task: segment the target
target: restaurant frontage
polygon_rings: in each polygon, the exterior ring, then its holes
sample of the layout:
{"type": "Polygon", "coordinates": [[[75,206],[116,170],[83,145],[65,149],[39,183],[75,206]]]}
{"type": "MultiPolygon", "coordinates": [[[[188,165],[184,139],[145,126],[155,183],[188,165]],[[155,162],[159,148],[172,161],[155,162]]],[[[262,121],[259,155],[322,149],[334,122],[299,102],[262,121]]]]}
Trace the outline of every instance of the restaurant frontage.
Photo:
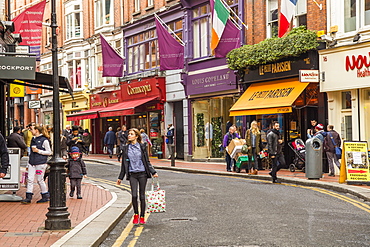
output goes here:
{"type": "Polygon", "coordinates": [[[90,119],[90,128],[93,139],[92,148],[92,153],[102,153],[104,142],[103,143],[104,136],[110,126],[116,132],[118,127],[125,125],[129,128],[133,128],[144,129],[150,138],[153,144],[151,153],[155,154],[159,151],[163,150],[163,137],[161,131],[164,127],[163,122],[163,113],[165,98],[165,78],[160,78],[152,77],[139,80],[126,81],[121,84],[121,90],[102,92],[90,95],[90,109],[85,111],[78,112],[73,114],[67,115],[67,121],[77,121],[85,119],[90,119]]]}
{"type": "Polygon", "coordinates": [[[294,154],[287,144],[298,138],[307,140],[306,129],[311,128],[310,121],[314,119],[326,126],[327,122],[326,93],[320,93],[318,81],[310,83],[300,81],[300,70],[308,70],[318,74],[318,55],[316,51],[302,55],[298,58],[287,59],[276,63],[261,65],[254,69],[245,72],[243,88],[245,88],[244,92],[230,110],[230,116],[246,116],[245,127],[246,129],[250,128],[250,123],[254,120],[256,120],[261,131],[263,143],[267,143],[266,136],[268,130],[272,128],[272,123],[277,120],[280,125],[280,130],[284,140],[284,152],[287,166],[289,165],[294,154]]]}

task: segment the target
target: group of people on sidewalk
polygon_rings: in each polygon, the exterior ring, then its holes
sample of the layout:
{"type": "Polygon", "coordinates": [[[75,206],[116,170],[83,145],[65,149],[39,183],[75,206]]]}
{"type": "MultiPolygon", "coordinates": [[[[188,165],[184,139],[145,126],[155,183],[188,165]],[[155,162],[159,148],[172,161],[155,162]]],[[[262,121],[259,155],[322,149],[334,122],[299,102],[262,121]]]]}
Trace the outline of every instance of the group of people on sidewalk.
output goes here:
{"type": "MultiPolygon", "coordinates": [[[[247,169],[247,173],[257,175],[258,173],[258,160],[260,152],[264,149],[266,149],[271,160],[271,172],[269,172],[273,183],[279,183],[277,176],[277,172],[286,165],[285,157],[283,151],[283,138],[280,130],[280,126],[279,122],[275,121],[272,124],[272,128],[268,130],[266,135],[267,145],[264,147],[261,136],[261,131],[259,130],[257,121],[251,121],[251,127],[246,132],[245,138],[248,149],[247,154],[249,158],[247,169]]],[[[334,176],[334,164],[340,169],[340,164],[336,155],[335,154],[335,148],[341,146],[341,140],[339,134],[334,129],[334,125],[328,125],[325,133],[323,124],[318,124],[316,120],[311,121],[312,128],[307,130],[307,137],[309,138],[316,137],[320,139],[323,144],[323,150],[326,154],[329,165],[329,176],[334,176]]],[[[233,139],[241,138],[237,132],[237,128],[234,124],[228,128],[228,132],[224,136],[222,147],[225,149],[233,139]]],[[[226,168],[227,172],[231,172],[233,167],[235,172],[235,166],[236,160],[231,157],[228,152],[225,152],[226,168]]]]}

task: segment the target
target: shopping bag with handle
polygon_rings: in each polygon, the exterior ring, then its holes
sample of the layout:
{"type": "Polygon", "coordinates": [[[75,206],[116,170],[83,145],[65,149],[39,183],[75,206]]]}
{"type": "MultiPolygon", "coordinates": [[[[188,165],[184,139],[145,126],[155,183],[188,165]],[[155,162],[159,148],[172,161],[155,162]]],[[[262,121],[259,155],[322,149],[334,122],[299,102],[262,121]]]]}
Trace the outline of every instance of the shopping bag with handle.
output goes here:
{"type": "Polygon", "coordinates": [[[165,212],[166,210],[165,191],[166,190],[161,190],[160,187],[158,179],[156,179],[156,188],[153,187],[155,187],[154,183],[154,179],[152,179],[152,181],[151,190],[147,191],[146,190],[146,194],[147,212],[151,213],[158,212],[165,212]]]}

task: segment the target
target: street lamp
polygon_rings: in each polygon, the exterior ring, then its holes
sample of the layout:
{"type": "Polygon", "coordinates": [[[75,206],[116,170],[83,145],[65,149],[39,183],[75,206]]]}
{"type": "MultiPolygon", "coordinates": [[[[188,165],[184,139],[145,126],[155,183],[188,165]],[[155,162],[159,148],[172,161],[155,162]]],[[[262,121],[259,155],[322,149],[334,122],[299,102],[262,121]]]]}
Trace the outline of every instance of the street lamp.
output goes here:
{"type": "Polygon", "coordinates": [[[50,204],[48,209],[47,218],[45,222],[45,229],[50,230],[54,230],[71,229],[71,222],[69,218],[69,213],[66,206],[66,197],[65,180],[66,182],[65,160],[60,157],[60,116],[59,85],[58,68],[57,45],[57,36],[56,31],[57,27],[56,12],[56,0],[51,0],[51,18],[52,40],[52,63],[53,95],[53,120],[54,136],[53,140],[54,146],[52,159],[48,163],[50,166],[49,185],[50,199],[50,204]]]}

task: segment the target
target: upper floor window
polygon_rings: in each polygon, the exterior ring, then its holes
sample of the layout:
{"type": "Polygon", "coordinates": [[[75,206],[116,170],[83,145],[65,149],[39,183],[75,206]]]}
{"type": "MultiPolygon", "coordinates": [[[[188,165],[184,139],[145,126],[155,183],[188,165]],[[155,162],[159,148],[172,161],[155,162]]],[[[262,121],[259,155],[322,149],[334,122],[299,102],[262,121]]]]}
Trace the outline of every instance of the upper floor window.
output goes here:
{"type": "Polygon", "coordinates": [[[81,24],[81,10],[80,5],[72,5],[66,8],[66,39],[77,38],[82,37],[82,33],[80,32],[82,31],[81,24]]]}
{"type": "Polygon", "coordinates": [[[295,16],[295,26],[303,26],[301,25],[307,26],[307,1],[297,1],[295,16]]]}
{"type": "Polygon", "coordinates": [[[348,32],[355,31],[365,26],[370,25],[370,0],[344,0],[344,4],[343,8],[344,12],[344,32],[348,32]]]}
{"type": "Polygon", "coordinates": [[[210,12],[210,8],[209,4],[207,4],[202,6],[194,8],[192,12],[193,16],[192,22],[193,30],[193,59],[210,56],[211,54],[210,44],[211,34],[211,20],[212,20],[210,12]]]}
{"type": "MultiPolygon", "coordinates": [[[[135,12],[139,12],[140,10],[140,2],[142,1],[138,0],[134,0],[134,4],[135,12]]],[[[149,4],[148,5],[149,7],[149,4]]]]}
{"type": "Polygon", "coordinates": [[[267,3],[267,37],[277,37],[278,33],[278,0],[268,0],[267,3]]]}
{"type": "Polygon", "coordinates": [[[154,0],[147,0],[147,6],[150,7],[154,5],[154,0]]]}
{"type": "Polygon", "coordinates": [[[108,25],[113,23],[113,19],[112,21],[113,16],[112,11],[113,13],[113,7],[112,0],[96,0],[95,3],[95,27],[100,27],[104,25],[108,25]]]}

